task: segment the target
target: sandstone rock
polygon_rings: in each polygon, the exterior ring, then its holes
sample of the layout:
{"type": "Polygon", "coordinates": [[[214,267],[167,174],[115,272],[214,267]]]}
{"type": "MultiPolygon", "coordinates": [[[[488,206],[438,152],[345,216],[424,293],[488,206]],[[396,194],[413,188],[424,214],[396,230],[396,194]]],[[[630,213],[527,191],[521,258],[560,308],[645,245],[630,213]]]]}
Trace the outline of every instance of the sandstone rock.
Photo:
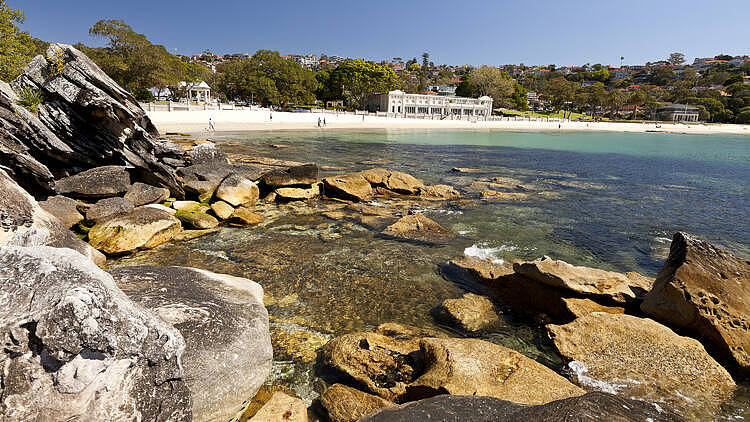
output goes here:
{"type": "Polygon", "coordinates": [[[649,403],[620,397],[612,394],[593,392],[581,396],[564,399],[537,406],[526,406],[490,397],[442,395],[391,408],[386,408],[360,420],[363,422],[410,422],[427,420],[446,422],[508,422],[531,421],[560,422],[598,422],[602,421],[623,422],[640,422],[649,421],[682,422],[682,418],[675,414],[663,411],[649,403]]]}
{"type": "Polygon", "coordinates": [[[313,164],[302,164],[304,165],[295,166],[282,170],[272,170],[263,174],[260,179],[260,183],[271,189],[302,185],[312,185],[316,183],[318,178],[319,172],[317,165],[313,164]]]}
{"type": "Polygon", "coordinates": [[[161,204],[148,204],[142,207],[147,208],[151,208],[160,210],[168,213],[172,215],[176,214],[177,210],[174,209],[163,205],[161,204]]]}
{"type": "Polygon", "coordinates": [[[282,392],[275,392],[271,398],[248,422],[308,422],[307,408],[304,402],[298,398],[290,396],[282,392]]]}
{"type": "Polygon", "coordinates": [[[385,235],[403,239],[427,242],[441,241],[455,237],[455,233],[449,230],[444,228],[434,221],[421,214],[406,215],[391,225],[385,228],[381,233],[385,235]]]}
{"type": "Polygon", "coordinates": [[[381,408],[385,407],[394,406],[394,403],[388,401],[381,398],[346,386],[341,384],[335,384],[330,387],[321,395],[320,400],[322,405],[326,410],[329,418],[331,422],[355,422],[361,418],[368,415],[381,408]]]}
{"type": "Polygon", "coordinates": [[[513,268],[515,272],[535,281],[557,288],[567,290],[587,296],[609,300],[619,303],[631,303],[641,296],[647,286],[643,286],[639,280],[632,280],[623,274],[599,269],[578,266],[574,266],[565,262],[545,257],[535,261],[514,264],[513,268]]]}
{"type": "Polygon", "coordinates": [[[418,194],[422,199],[431,200],[444,200],[455,199],[460,197],[460,193],[455,189],[451,186],[445,185],[431,185],[429,186],[424,186],[420,188],[418,194]]]}
{"type": "Polygon", "coordinates": [[[39,202],[39,205],[45,210],[57,218],[65,227],[70,228],[82,221],[84,217],[77,209],[77,202],[74,200],[64,196],[59,195],[48,198],[47,200],[39,202]]]}
{"type": "Polygon", "coordinates": [[[236,208],[227,220],[230,224],[237,225],[249,225],[258,224],[264,221],[263,217],[253,212],[249,209],[243,206],[236,208]]]}
{"type": "Polygon", "coordinates": [[[88,233],[90,245],[108,254],[117,254],[135,251],[139,249],[146,249],[155,247],[172,239],[182,228],[179,220],[169,213],[152,207],[140,207],[128,214],[97,223],[88,233]]]}
{"type": "Polygon", "coordinates": [[[276,195],[276,199],[284,201],[304,200],[316,198],[321,195],[321,186],[317,183],[308,188],[297,188],[293,187],[279,188],[274,191],[276,195]]]}
{"type": "Polygon", "coordinates": [[[491,190],[482,190],[480,193],[481,197],[484,198],[503,200],[523,200],[528,198],[529,194],[525,193],[507,192],[502,192],[491,190]]]}
{"type": "Polygon", "coordinates": [[[621,307],[605,306],[597,303],[589,299],[575,298],[562,298],[562,300],[569,311],[576,318],[582,317],[595,312],[601,312],[615,314],[623,314],[626,310],[621,307]]]}
{"type": "Polygon", "coordinates": [[[252,206],[258,201],[260,192],[258,186],[251,180],[242,175],[232,174],[223,180],[217,189],[215,194],[217,198],[222,200],[233,206],[247,205],[252,206]]]}
{"type": "Polygon", "coordinates": [[[374,332],[378,334],[393,338],[397,340],[404,340],[417,339],[423,337],[427,337],[444,338],[448,336],[446,334],[437,330],[429,328],[424,328],[407,325],[396,323],[384,323],[377,326],[374,332]]]}
{"type": "Polygon", "coordinates": [[[208,164],[229,164],[230,162],[225,153],[216,145],[212,143],[203,143],[193,147],[189,154],[190,159],[193,165],[208,164]]]}
{"type": "Polygon", "coordinates": [[[371,199],[374,194],[370,184],[361,174],[354,173],[329,177],[323,179],[325,194],[329,197],[355,201],[363,201],[371,199]]]}
{"type": "MultiPolygon", "coordinates": [[[[132,168],[137,180],[168,188],[179,196],[182,192],[172,168],[164,164],[154,154],[158,132],[132,95],[120,87],[87,57],[71,46],[62,44],[51,44],[43,56],[37,56],[24,69],[24,73],[13,82],[13,89],[19,92],[26,87],[42,92],[44,100],[39,106],[38,117],[18,106],[0,105],[0,109],[6,110],[14,116],[4,128],[10,128],[8,136],[0,136],[0,151],[10,151],[12,158],[7,164],[18,181],[28,175],[26,186],[40,189],[51,194],[52,178],[61,178],[89,168],[104,165],[124,165],[132,168]],[[50,74],[52,63],[63,65],[60,71],[50,74]]],[[[8,114],[1,113],[0,120],[5,120],[8,114]]]]}
{"type": "Polygon", "coordinates": [[[117,284],[128,296],[180,330],[185,339],[185,349],[182,359],[185,380],[192,394],[192,407],[195,420],[228,420],[244,409],[243,403],[254,396],[272,370],[272,352],[267,311],[263,305],[263,290],[260,285],[247,279],[190,268],[141,266],[116,268],[109,271],[117,284]]]}
{"type": "Polygon", "coordinates": [[[321,349],[322,364],[326,367],[334,370],[338,374],[343,374],[347,375],[373,393],[388,400],[392,401],[405,393],[407,384],[413,381],[419,372],[421,363],[418,358],[419,347],[416,341],[403,341],[373,333],[353,333],[334,338],[321,349]]]}
{"type": "Polygon", "coordinates": [[[127,199],[119,197],[101,199],[86,210],[86,221],[93,223],[102,221],[106,219],[132,212],[134,208],[133,203],[127,199]]]}
{"type": "Polygon", "coordinates": [[[102,167],[96,167],[74,175],[60,179],[55,182],[55,190],[60,194],[79,199],[99,199],[120,196],[126,193],[130,187],[130,176],[125,167],[119,166],[104,166],[102,167]]]}
{"type": "Polygon", "coordinates": [[[79,239],[55,217],[40,207],[33,197],[11,179],[4,171],[0,170],[0,223],[0,245],[27,246],[48,246],[73,249],[91,260],[98,265],[103,265],[107,258],[98,251],[79,239]]]}
{"type": "Polygon", "coordinates": [[[183,186],[187,194],[197,197],[198,201],[202,202],[206,202],[210,201],[219,185],[221,181],[197,180],[193,180],[188,182],[183,186]]]}
{"type": "Polygon", "coordinates": [[[189,392],[185,383],[180,362],[186,344],[177,330],[130,300],[115,285],[111,277],[77,252],[65,248],[4,246],[0,248],[0,323],[4,347],[0,355],[0,363],[3,368],[3,382],[0,386],[4,420],[42,420],[59,421],[82,420],[141,420],[192,421],[189,392]]]}
{"type": "Polygon", "coordinates": [[[183,241],[187,241],[210,234],[217,232],[220,228],[213,228],[211,229],[185,230],[184,230],[174,236],[173,240],[178,242],[183,241]]]}
{"type": "Polygon", "coordinates": [[[581,395],[585,392],[545,366],[513,350],[478,339],[439,339],[427,338],[420,341],[420,346],[425,364],[425,372],[416,380],[407,387],[407,396],[421,398],[441,394],[490,396],[523,404],[542,404],[557,400],[581,395]]]}
{"type": "Polygon", "coordinates": [[[652,289],[641,305],[642,310],[661,322],[677,328],[685,329],[698,336],[717,359],[734,364],[743,372],[750,372],[750,261],[734,256],[731,252],[684,233],[675,233],[672,243],[669,256],[659,273],[652,289]]]}
{"type": "Polygon", "coordinates": [[[561,355],[572,362],[570,366],[578,377],[578,383],[589,388],[605,389],[632,397],[713,410],[731,394],[735,384],[727,371],[711,358],[697,340],[677,335],[668,328],[651,320],[628,315],[618,315],[606,313],[592,313],[563,326],[549,325],[548,330],[561,355]]]}
{"type": "Polygon", "coordinates": [[[212,204],[211,203],[211,208],[218,219],[224,220],[228,219],[232,214],[234,212],[234,208],[230,205],[223,201],[218,201],[212,204]]]}
{"type": "Polygon", "coordinates": [[[500,324],[500,320],[493,304],[488,298],[471,293],[466,293],[461,298],[453,299],[446,299],[433,313],[437,319],[460,327],[466,331],[477,331],[489,328],[500,324]]]}
{"type": "Polygon", "coordinates": [[[170,193],[168,189],[153,186],[137,182],[130,187],[130,188],[124,196],[124,198],[132,202],[134,206],[140,206],[155,203],[160,203],[164,201],[168,198],[170,193]]]}
{"type": "Polygon", "coordinates": [[[205,213],[197,211],[177,211],[175,215],[185,226],[193,229],[202,230],[215,228],[219,225],[219,221],[214,217],[205,213]]]}
{"type": "Polygon", "coordinates": [[[372,185],[381,186],[385,188],[399,193],[411,195],[417,194],[424,185],[421,181],[410,175],[402,172],[388,170],[381,168],[375,168],[361,172],[362,176],[372,185]]]}
{"type": "Polygon", "coordinates": [[[195,201],[174,201],[172,204],[172,208],[178,211],[190,212],[195,211],[200,211],[202,204],[195,201]]]}

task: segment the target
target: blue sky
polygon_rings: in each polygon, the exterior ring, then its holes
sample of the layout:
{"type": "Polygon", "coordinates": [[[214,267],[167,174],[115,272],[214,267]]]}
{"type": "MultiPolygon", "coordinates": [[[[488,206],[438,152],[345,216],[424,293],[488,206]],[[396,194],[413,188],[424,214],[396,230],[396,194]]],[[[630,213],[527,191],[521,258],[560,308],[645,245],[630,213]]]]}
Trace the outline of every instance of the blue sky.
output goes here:
{"type": "Polygon", "coordinates": [[[412,58],[427,50],[437,64],[503,64],[510,63],[571,65],[587,63],[618,64],[621,55],[628,65],[667,58],[669,52],[682,51],[689,59],[722,53],[750,55],[750,0],[635,0],[623,1],[541,0],[533,1],[507,0],[409,0],[349,1],[269,0],[181,0],[6,0],[11,7],[23,9],[28,16],[23,28],[39,38],[57,42],[97,44],[86,32],[98,19],[122,19],[155,43],[164,45],[172,52],[191,54],[210,48],[214,53],[253,52],[260,48],[277,50],[283,53],[321,53],[378,60],[394,57],[412,58]]]}

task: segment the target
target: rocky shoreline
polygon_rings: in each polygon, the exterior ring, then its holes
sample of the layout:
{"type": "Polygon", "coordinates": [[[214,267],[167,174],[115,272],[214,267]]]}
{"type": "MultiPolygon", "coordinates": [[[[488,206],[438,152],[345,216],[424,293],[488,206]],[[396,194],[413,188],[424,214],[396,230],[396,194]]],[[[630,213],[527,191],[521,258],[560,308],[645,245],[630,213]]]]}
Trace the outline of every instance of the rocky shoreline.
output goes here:
{"type": "MultiPolygon", "coordinates": [[[[431,316],[466,336],[453,335],[388,322],[371,331],[350,332],[300,352],[323,381],[312,405],[284,392],[261,388],[272,371],[273,352],[263,286],[246,278],[175,266],[107,267],[106,259],[214,233],[225,225],[261,231],[268,210],[279,213],[296,204],[323,204],[312,212],[370,230],[391,241],[440,246],[458,235],[419,212],[422,204],[443,200],[459,205],[469,197],[503,202],[551,193],[535,191],[508,177],[473,181],[460,190],[448,185],[427,185],[410,174],[375,166],[363,171],[323,176],[317,164],[228,155],[214,143],[180,138],[162,139],[136,101],[70,45],[53,44],[44,56],[38,56],[12,85],[0,84],[0,214],[0,309],[4,346],[0,392],[1,420],[110,420],[391,421],[436,418],[440,420],[565,420],[571,412],[580,420],[685,420],[715,413],[750,369],[748,319],[750,296],[750,262],[686,233],[675,233],[669,255],[656,278],[578,266],[549,258],[500,264],[469,257],[447,260],[438,270],[447,281],[483,286],[485,294],[470,293],[443,301],[431,316]],[[550,368],[514,350],[469,335],[498,325],[506,314],[517,315],[543,326],[565,367],[550,368]],[[36,115],[15,104],[16,92],[26,86],[43,91],[45,100],[36,115]],[[47,62],[60,57],[65,65],[54,72],[47,62]]],[[[472,169],[455,169],[457,177],[470,177],[472,169]]],[[[323,241],[342,235],[331,231],[323,241]]]]}

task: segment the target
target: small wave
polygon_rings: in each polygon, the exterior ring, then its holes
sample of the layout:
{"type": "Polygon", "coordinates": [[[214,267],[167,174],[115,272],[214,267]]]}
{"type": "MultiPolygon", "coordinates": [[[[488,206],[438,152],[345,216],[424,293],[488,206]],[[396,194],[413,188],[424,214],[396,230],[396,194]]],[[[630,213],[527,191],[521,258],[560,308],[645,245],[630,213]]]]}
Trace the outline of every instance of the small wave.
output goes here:
{"type": "Polygon", "coordinates": [[[496,253],[511,251],[518,249],[514,246],[506,245],[502,245],[498,247],[489,247],[485,244],[473,244],[471,247],[465,248],[464,255],[485,260],[490,259],[493,263],[500,264],[504,263],[504,260],[496,257],[496,253]]]}
{"type": "Polygon", "coordinates": [[[611,394],[616,394],[623,388],[627,385],[610,383],[587,376],[588,370],[583,362],[577,361],[572,361],[567,365],[571,371],[576,377],[580,385],[611,394]]]}

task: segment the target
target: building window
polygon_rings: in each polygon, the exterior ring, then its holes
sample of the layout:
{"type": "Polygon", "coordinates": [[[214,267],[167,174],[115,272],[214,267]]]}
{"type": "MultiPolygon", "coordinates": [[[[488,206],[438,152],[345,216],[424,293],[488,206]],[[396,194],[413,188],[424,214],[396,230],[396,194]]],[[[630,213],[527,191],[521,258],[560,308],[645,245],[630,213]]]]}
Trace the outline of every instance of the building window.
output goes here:
{"type": "Polygon", "coordinates": [[[405,110],[407,114],[412,114],[416,113],[416,107],[411,106],[407,106],[406,108],[405,106],[405,110]]]}
{"type": "Polygon", "coordinates": [[[429,108],[425,107],[419,107],[418,109],[418,113],[423,114],[428,114],[429,112],[429,108]]]}

